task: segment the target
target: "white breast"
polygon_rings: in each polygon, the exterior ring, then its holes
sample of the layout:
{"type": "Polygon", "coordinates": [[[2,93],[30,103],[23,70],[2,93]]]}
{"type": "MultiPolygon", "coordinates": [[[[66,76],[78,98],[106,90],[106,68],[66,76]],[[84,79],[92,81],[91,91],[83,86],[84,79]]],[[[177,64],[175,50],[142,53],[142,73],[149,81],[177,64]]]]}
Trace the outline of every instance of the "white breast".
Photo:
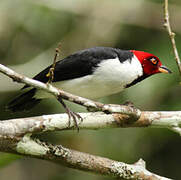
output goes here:
{"type": "MultiPolygon", "coordinates": [[[[73,94],[91,99],[94,99],[106,96],[117,93],[123,90],[127,84],[131,83],[133,81],[143,74],[143,71],[140,63],[138,59],[134,56],[129,62],[129,60],[122,63],[120,63],[119,58],[106,60],[101,62],[92,75],[88,75],[84,77],[78,78],[71,80],[67,80],[59,82],[53,83],[55,86],[73,94]]],[[[44,95],[42,94],[42,98],[44,98],[44,95]]],[[[40,97],[40,95],[42,93],[38,93],[40,97]]]]}

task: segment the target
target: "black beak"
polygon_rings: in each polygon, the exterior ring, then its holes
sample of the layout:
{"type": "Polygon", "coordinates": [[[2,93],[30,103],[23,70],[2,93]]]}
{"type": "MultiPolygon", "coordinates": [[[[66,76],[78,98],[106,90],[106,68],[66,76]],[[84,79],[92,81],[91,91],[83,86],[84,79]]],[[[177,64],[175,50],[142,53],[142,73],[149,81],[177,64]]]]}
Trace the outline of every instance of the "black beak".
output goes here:
{"type": "Polygon", "coordinates": [[[158,70],[160,71],[158,72],[165,73],[172,73],[168,68],[164,66],[160,66],[158,70]]]}

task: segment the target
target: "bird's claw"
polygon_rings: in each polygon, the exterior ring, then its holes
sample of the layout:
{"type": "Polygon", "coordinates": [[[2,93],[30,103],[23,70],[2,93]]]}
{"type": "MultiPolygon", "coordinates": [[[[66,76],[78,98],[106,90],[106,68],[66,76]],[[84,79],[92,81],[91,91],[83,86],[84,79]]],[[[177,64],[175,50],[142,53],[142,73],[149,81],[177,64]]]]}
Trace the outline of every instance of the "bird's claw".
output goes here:
{"type": "Polygon", "coordinates": [[[78,113],[71,111],[71,109],[67,107],[63,100],[61,99],[63,98],[58,98],[58,101],[62,104],[65,109],[65,110],[68,115],[68,120],[69,118],[68,124],[68,128],[70,128],[71,124],[71,119],[73,119],[74,124],[78,132],[79,132],[79,128],[78,121],[76,121],[80,119],[82,123],[83,119],[78,113]]]}
{"type": "Polygon", "coordinates": [[[78,132],[79,132],[79,127],[77,119],[80,119],[82,123],[83,119],[78,113],[71,111],[67,106],[66,108],[66,112],[68,115],[69,121],[68,122],[68,126],[70,129],[71,121],[71,117],[73,119],[74,123],[75,126],[78,132]]]}

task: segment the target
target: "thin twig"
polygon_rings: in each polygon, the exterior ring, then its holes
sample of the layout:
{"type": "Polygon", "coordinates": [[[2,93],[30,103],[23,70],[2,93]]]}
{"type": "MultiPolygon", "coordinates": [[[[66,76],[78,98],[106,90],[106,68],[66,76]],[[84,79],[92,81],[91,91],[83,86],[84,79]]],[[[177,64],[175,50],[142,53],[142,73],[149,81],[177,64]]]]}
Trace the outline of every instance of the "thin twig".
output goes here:
{"type": "Polygon", "coordinates": [[[164,7],[164,26],[168,32],[171,42],[173,49],[173,50],[175,57],[176,63],[177,63],[180,75],[181,75],[181,63],[180,59],[176,45],[175,38],[175,33],[172,31],[169,19],[168,3],[168,0],[165,0],[164,7]]]}
{"type": "Polygon", "coordinates": [[[52,66],[49,70],[48,74],[45,76],[49,77],[48,83],[51,83],[53,81],[54,77],[54,72],[56,64],[56,61],[60,54],[60,52],[61,44],[59,44],[57,48],[55,50],[55,54],[52,66]]]}

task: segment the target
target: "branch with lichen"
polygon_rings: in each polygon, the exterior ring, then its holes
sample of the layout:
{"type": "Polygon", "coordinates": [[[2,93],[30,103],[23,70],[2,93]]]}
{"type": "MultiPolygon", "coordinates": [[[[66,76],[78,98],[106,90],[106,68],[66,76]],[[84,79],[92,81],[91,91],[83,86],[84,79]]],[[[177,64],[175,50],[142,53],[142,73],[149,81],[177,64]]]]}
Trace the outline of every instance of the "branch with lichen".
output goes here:
{"type": "Polygon", "coordinates": [[[21,137],[15,139],[6,137],[6,140],[0,135],[0,151],[13,153],[22,155],[36,158],[43,159],[73,168],[81,170],[100,174],[110,176],[121,179],[130,180],[140,179],[161,180],[171,180],[171,179],[159,176],[147,170],[146,169],[144,161],[140,159],[139,161],[133,164],[128,164],[121,162],[115,161],[110,159],[92,155],[85,153],[69,149],[64,147],[60,145],[54,145],[43,142],[37,139],[31,139],[31,134],[26,134],[25,136],[21,137]]]}
{"type": "MultiPolygon", "coordinates": [[[[144,166],[140,164],[140,160],[137,164],[130,165],[120,162],[112,161],[112,160],[75,151],[59,146],[49,145],[44,142],[39,142],[41,141],[31,139],[29,135],[33,134],[48,131],[72,129],[74,125],[72,122],[70,126],[68,126],[69,120],[67,114],[58,114],[56,115],[45,115],[37,117],[24,118],[8,120],[0,122],[0,151],[5,152],[17,153],[22,155],[45,159],[63,164],[67,166],[83,170],[125,179],[168,179],[156,175],[146,170],[144,166]],[[65,156],[66,153],[70,156],[65,156]]],[[[91,129],[127,127],[157,127],[168,128],[173,130],[181,135],[181,111],[171,112],[145,112],[131,106],[118,105],[112,104],[104,104],[70,94],[54,87],[50,84],[46,84],[29,78],[19,74],[0,63],[0,72],[8,76],[17,82],[26,84],[46,91],[52,94],[57,98],[61,97],[72,102],[82,105],[89,109],[102,111],[103,112],[81,113],[80,114],[84,121],[79,121],[79,128],[84,129],[91,129]]]]}
{"type": "MultiPolygon", "coordinates": [[[[133,121],[131,116],[120,113],[104,114],[106,113],[101,112],[83,113],[79,113],[83,119],[83,121],[79,120],[79,129],[89,129],[96,130],[106,128],[119,128],[140,127],[163,128],[167,128],[176,131],[181,135],[181,131],[176,129],[181,126],[181,111],[142,111],[140,117],[137,121],[133,121]]],[[[16,138],[24,136],[28,133],[32,133],[32,134],[50,131],[54,131],[69,130],[74,128],[74,124],[72,121],[69,127],[68,125],[69,121],[68,115],[64,114],[56,114],[52,115],[45,115],[34,117],[22,118],[0,121],[0,137],[12,138],[16,138]]]]}
{"type": "MultiPolygon", "coordinates": [[[[112,104],[103,104],[99,102],[94,101],[65,92],[55,87],[50,84],[46,84],[39,81],[35,80],[32,79],[17,73],[11,69],[1,64],[0,65],[0,72],[1,72],[13,79],[14,81],[32,86],[36,88],[44,90],[50,93],[56,97],[57,98],[63,98],[71,102],[81,105],[85,107],[89,110],[101,111],[106,113],[104,118],[109,117],[109,115],[116,117],[116,115],[119,119],[123,119],[127,124],[133,124],[137,125],[137,123],[143,120],[143,113],[145,116],[145,113],[136,108],[131,106],[112,104]]],[[[181,135],[181,130],[180,125],[178,119],[180,119],[180,114],[176,112],[170,112],[168,115],[167,113],[162,116],[159,115],[163,113],[161,112],[152,112],[150,115],[149,119],[150,123],[154,118],[154,117],[158,118],[159,117],[165,117],[161,124],[157,123],[162,127],[168,127],[181,135]]],[[[148,125],[148,121],[143,121],[144,126],[148,125]]],[[[80,127],[81,129],[81,124],[80,127]]]]}

